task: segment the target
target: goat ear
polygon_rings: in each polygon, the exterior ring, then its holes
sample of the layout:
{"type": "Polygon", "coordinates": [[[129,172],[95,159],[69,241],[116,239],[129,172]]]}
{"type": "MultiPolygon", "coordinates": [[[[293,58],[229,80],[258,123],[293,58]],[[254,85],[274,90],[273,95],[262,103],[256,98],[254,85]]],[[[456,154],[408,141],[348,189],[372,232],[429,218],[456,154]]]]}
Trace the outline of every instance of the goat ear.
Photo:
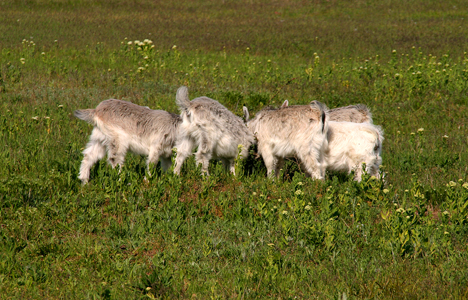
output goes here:
{"type": "Polygon", "coordinates": [[[310,105],[314,106],[320,109],[320,110],[327,111],[328,111],[328,107],[323,103],[317,100],[314,100],[310,102],[310,105]]]}
{"type": "Polygon", "coordinates": [[[249,120],[249,112],[247,107],[245,106],[243,106],[243,110],[244,118],[245,122],[248,122],[249,120]]]}
{"type": "Polygon", "coordinates": [[[285,100],[281,106],[281,108],[285,108],[288,107],[289,103],[288,100],[285,100]]]}

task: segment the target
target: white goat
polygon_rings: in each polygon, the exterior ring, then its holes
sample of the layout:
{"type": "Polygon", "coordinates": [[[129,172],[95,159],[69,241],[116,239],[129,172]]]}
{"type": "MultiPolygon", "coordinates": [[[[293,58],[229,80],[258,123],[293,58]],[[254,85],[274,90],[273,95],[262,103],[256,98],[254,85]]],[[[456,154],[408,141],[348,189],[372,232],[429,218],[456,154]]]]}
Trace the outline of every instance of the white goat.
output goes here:
{"type": "Polygon", "coordinates": [[[113,168],[118,165],[123,166],[126,152],[130,151],[142,155],[148,155],[147,164],[149,173],[149,163],[157,163],[161,158],[161,166],[165,172],[171,165],[172,148],[175,144],[179,125],[181,121],[180,116],[161,110],[154,110],[121,100],[110,99],[103,101],[94,109],[75,110],[74,115],[78,118],[83,120],[94,126],[90,139],[83,152],[84,156],[80,169],[79,178],[84,185],[88,182],[91,168],[96,162],[104,157],[107,149],[108,161],[113,168]]]}
{"type": "Polygon", "coordinates": [[[194,148],[199,147],[195,157],[197,164],[202,163],[202,172],[208,174],[209,160],[213,158],[221,160],[227,170],[235,174],[234,162],[239,153],[239,144],[242,148],[240,155],[245,159],[248,155],[249,146],[254,142],[253,136],[249,131],[241,118],[235,115],[217,101],[206,97],[202,97],[196,98],[190,101],[187,87],[183,86],[178,89],[176,96],[176,103],[181,113],[182,122],[180,126],[180,139],[176,145],[177,153],[174,172],[179,175],[183,163],[188,156],[192,154],[194,148]]]}
{"type": "MultiPolygon", "coordinates": [[[[379,167],[382,161],[381,155],[382,143],[384,139],[381,127],[372,124],[372,115],[366,105],[358,104],[328,110],[329,119],[327,137],[328,143],[324,153],[324,167],[329,170],[350,172],[355,170],[355,180],[361,181],[362,173],[362,163],[366,163],[366,171],[371,175],[379,177],[379,167]]],[[[281,108],[284,109],[289,107],[286,101],[281,108]]],[[[313,103],[318,101],[311,101],[313,103]]]]}
{"type": "Polygon", "coordinates": [[[258,145],[258,151],[261,155],[267,168],[268,176],[272,176],[273,170],[277,177],[285,158],[296,156],[301,162],[307,173],[313,178],[323,179],[322,163],[324,150],[327,145],[328,117],[326,113],[326,107],[318,101],[309,105],[305,105],[288,107],[277,109],[266,108],[257,113],[254,119],[250,120],[247,124],[248,127],[257,139],[258,145]]]}
{"type": "Polygon", "coordinates": [[[382,143],[384,139],[381,127],[367,123],[339,122],[329,121],[327,136],[328,146],[324,153],[324,166],[327,170],[351,172],[355,170],[355,180],[361,181],[362,171],[362,163],[366,163],[366,170],[369,174],[379,178],[379,167],[382,162],[381,153],[382,147],[382,143]]]}

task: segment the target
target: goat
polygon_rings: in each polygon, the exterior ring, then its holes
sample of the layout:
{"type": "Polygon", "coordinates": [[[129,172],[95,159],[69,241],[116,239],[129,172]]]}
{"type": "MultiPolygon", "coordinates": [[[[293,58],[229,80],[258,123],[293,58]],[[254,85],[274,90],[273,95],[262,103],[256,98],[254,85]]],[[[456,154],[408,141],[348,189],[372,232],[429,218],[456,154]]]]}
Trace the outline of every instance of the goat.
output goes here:
{"type": "MultiPolygon", "coordinates": [[[[333,108],[335,109],[328,110],[329,121],[348,122],[361,123],[368,123],[373,124],[372,114],[367,106],[363,104],[357,104],[355,105],[351,105],[343,107],[333,108]]],[[[287,99],[282,103],[281,109],[289,107],[289,103],[287,99]]],[[[315,100],[310,103],[317,102],[319,101],[315,100]]]]}
{"type": "Polygon", "coordinates": [[[150,163],[156,163],[161,159],[162,170],[166,171],[171,165],[172,149],[176,141],[181,118],[177,115],[161,110],[154,110],[125,101],[113,99],[109,99],[101,102],[95,109],[75,110],[74,115],[78,118],[87,122],[94,126],[88,144],[83,152],[84,156],[80,169],[79,177],[83,185],[88,182],[91,168],[95,163],[104,157],[107,149],[107,159],[113,168],[123,165],[127,150],[148,157],[147,161],[148,173],[150,163]]]}
{"type": "Polygon", "coordinates": [[[306,171],[312,178],[323,179],[322,163],[324,150],[327,145],[328,117],[326,111],[326,106],[317,101],[308,105],[285,107],[284,103],[280,109],[276,109],[266,108],[257,113],[255,117],[247,123],[248,128],[256,137],[258,144],[258,151],[261,155],[264,161],[267,171],[268,176],[271,177],[273,170],[277,177],[284,162],[284,158],[295,156],[299,158],[306,171]]]}
{"type": "MultiPolygon", "coordinates": [[[[327,139],[328,143],[324,155],[324,167],[329,170],[350,172],[355,170],[355,180],[361,181],[362,173],[361,163],[366,163],[366,171],[371,175],[379,178],[379,168],[382,161],[381,154],[383,140],[384,140],[382,127],[373,125],[372,115],[367,106],[361,104],[336,108],[328,111],[330,121],[328,126],[327,139]]],[[[281,108],[289,107],[286,101],[281,108]]],[[[312,103],[319,102],[314,100],[312,103]]]]}
{"type": "Polygon", "coordinates": [[[367,123],[339,122],[330,121],[327,134],[328,146],[324,153],[325,168],[329,170],[338,171],[344,171],[350,173],[354,170],[355,172],[354,180],[361,181],[362,173],[362,163],[366,163],[366,170],[369,174],[379,178],[379,167],[382,162],[381,153],[384,138],[382,127],[367,123]]]}
{"type": "Polygon", "coordinates": [[[239,154],[239,147],[242,148],[240,152],[241,157],[245,159],[248,155],[248,150],[250,146],[254,141],[253,135],[249,131],[241,118],[235,115],[217,101],[207,97],[199,97],[190,101],[187,87],[183,86],[177,90],[176,99],[176,103],[180,110],[182,122],[180,126],[180,139],[176,144],[177,151],[174,172],[179,175],[183,163],[188,156],[191,155],[194,148],[198,147],[195,157],[197,164],[202,163],[202,172],[208,175],[209,160],[213,158],[221,160],[226,169],[235,175],[235,170],[234,163],[239,154]]]}
{"type": "Polygon", "coordinates": [[[372,124],[373,122],[371,113],[367,106],[362,104],[358,104],[356,105],[350,105],[348,106],[335,108],[328,111],[329,115],[330,121],[346,122],[361,123],[368,123],[372,124]]]}
{"type": "MultiPolygon", "coordinates": [[[[372,117],[370,112],[366,106],[361,104],[348,106],[330,110],[324,105],[317,101],[312,101],[311,104],[320,105],[323,109],[327,111],[328,119],[328,129],[326,133],[326,141],[322,149],[323,161],[321,165],[322,169],[322,174],[325,174],[325,170],[346,171],[349,173],[354,170],[355,172],[355,180],[360,181],[362,176],[362,171],[361,164],[366,162],[366,171],[373,176],[379,177],[379,167],[382,161],[381,155],[382,143],[384,139],[381,127],[372,124],[372,117]]],[[[288,106],[287,99],[277,111],[292,109],[308,114],[308,105],[288,106]]],[[[284,158],[294,156],[288,155],[286,156],[273,158],[276,175],[284,164],[284,158]]],[[[262,155],[270,175],[271,172],[265,159],[265,155],[262,155]]],[[[263,111],[256,115],[260,117],[263,111]]],[[[273,131],[278,129],[271,127],[273,131]]]]}

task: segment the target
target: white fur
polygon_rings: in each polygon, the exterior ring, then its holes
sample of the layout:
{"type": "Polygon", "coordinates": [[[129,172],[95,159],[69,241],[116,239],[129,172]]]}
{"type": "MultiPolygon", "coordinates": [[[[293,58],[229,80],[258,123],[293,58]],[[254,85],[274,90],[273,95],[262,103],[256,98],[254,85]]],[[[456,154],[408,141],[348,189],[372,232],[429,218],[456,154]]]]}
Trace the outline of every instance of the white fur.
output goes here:
{"type": "Polygon", "coordinates": [[[382,129],[378,126],[372,124],[366,123],[338,122],[330,121],[328,124],[328,130],[327,135],[328,145],[324,153],[325,162],[324,167],[329,170],[350,172],[355,170],[355,180],[361,181],[362,171],[362,163],[366,163],[366,170],[369,174],[379,178],[379,167],[382,161],[381,155],[382,143],[384,139],[382,129]]]}
{"type": "Polygon", "coordinates": [[[297,157],[301,162],[306,171],[312,178],[323,179],[323,153],[327,145],[328,118],[326,114],[326,108],[323,104],[316,102],[309,105],[294,106],[288,107],[284,105],[279,109],[265,109],[257,113],[254,119],[250,120],[247,124],[248,127],[257,139],[258,145],[258,151],[263,158],[269,177],[274,170],[277,177],[284,162],[284,158],[293,157],[297,157]]]}
{"type": "Polygon", "coordinates": [[[235,115],[217,101],[206,97],[200,97],[190,101],[187,88],[183,86],[178,89],[176,97],[176,101],[181,113],[182,122],[180,126],[180,138],[176,146],[177,150],[177,154],[174,171],[176,174],[180,174],[181,167],[186,158],[191,154],[195,147],[199,147],[195,155],[196,162],[202,164],[202,172],[208,175],[208,167],[210,159],[220,159],[224,165],[230,172],[235,173],[234,162],[239,153],[239,146],[243,147],[241,153],[242,158],[246,158],[248,154],[248,150],[254,139],[241,119],[235,115]]]}
{"type": "Polygon", "coordinates": [[[149,173],[149,163],[156,163],[161,159],[162,170],[167,170],[171,165],[172,149],[176,141],[180,120],[180,116],[160,110],[154,110],[121,100],[110,99],[102,102],[94,109],[76,110],[75,116],[90,123],[94,126],[90,139],[83,152],[84,156],[80,169],[79,178],[84,185],[88,182],[91,168],[95,163],[104,157],[107,151],[108,161],[112,167],[123,166],[126,152],[130,151],[136,154],[148,156],[147,163],[149,173]]]}

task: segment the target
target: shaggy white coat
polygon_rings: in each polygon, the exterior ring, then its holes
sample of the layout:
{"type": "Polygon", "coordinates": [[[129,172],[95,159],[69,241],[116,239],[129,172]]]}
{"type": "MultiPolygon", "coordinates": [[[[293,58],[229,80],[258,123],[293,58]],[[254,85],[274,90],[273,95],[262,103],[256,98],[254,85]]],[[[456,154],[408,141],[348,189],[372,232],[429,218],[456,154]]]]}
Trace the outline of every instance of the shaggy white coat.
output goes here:
{"type": "Polygon", "coordinates": [[[294,106],[288,107],[284,105],[279,109],[275,109],[267,108],[257,113],[255,117],[247,123],[249,130],[255,135],[258,145],[258,152],[262,157],[268,172],[268,176],[272,176],[273,170],[277,176],[284,163],[284,159],[290,157],[297,157],[301,162],[305,170],[312,178],[323,179],[323,153],[327,146],[328,117],[326,113],[326,107],[318,101],[307,105],[294,106]]]}
{"type": "Polygon", "coordinates": [[[103,101],[94,109],[75,110],[74,115],[78,118],[83,120],[94,126],[90,139],[83,152],[84,156],[80,169],[79,178],[84,185],[88,182],[91,168],[95,163],[104,157],[107,150],[107,159],[113,168],[118,165],[123,166],[126,153],[130,151],[136,154],[148,156],[147,163],[149,173],[149,163],[157,163],[161,158],[161,166],[165,172],[171,165],[172,148],[174,147],[177,138],[179,125],[181,121],[180,116],[161,110],[154,110],[121,100],[111,99],[103,101]]]}
{"type": "Polygon", "coordinates": [[[202,172],[208,175],[208,168],[210,159],[219,159],[230,172],[235,173],[235,167],[234,163],[239,154],[239,146],[242,147],[240,154],[243,159],[247,157],[249,148],[254,140],[253,136],[247,128],[242,119],[231,112],[225,107],[217,101],[207,97],[202,97],[196,98],[190,101],[187,87],[183,86],[178,89],[176,96],[176,103],[179,108],[181,114],[182,122],[180,126],[180,139],[176,146],[177,150],[174,172],[179,175],[183,163],[188,156],[192,154],[193,150],[198,147],[195,157],[197,164],[202,163],[202,172]]]}
{"type": "Polygon", "coordinates": [[[328,143],[324,153],[324,166],[327,170],[351,172],[355,170],[355,180],[361,181],[362,171],[362,163],[366,163],[366,172],[378,178],[379,178],[379,168],[382,161],[381,155],[382,143],[384,139],[381,127],[372,124],[366,123],[338,122],[330,121],[328,125],[327,139],[328,143]]]}

